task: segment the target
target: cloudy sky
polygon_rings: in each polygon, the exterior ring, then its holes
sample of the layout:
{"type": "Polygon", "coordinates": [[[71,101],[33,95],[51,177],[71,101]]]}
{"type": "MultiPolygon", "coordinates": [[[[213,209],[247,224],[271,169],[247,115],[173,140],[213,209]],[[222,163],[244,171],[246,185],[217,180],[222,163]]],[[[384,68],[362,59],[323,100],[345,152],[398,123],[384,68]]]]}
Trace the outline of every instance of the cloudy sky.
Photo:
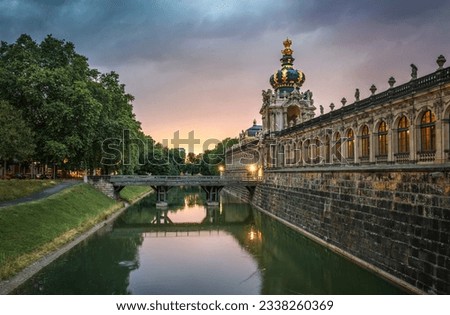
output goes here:
{"type": "Polygon", "coordinates": [[[280,67],[282,41],[288,36],[293,42],[295,67],[305,73],[306,79],[302,89],[313,91],[316,108],[323,104],[327,111],[331,101],[339,106],[342,96],[353,101],[355,87],[360,89],[362,98],[368,96],[370,84],[376,84],[379,93],[388,87],[387,81],[390,76],[395,76],[398,85],[409,80],[411,63],[417,64],[419,77],[436,70],[436,57],[442,54],[450,60],[450,1],[444,0],[369,0],[305,0],[291,1],[255,0],[251,1],[233,0],[172,0],[66,0],[0,0],[0,40],[14,42],[20,34],[27,33],[39,42],[48,34],[74,43],[78,52],[88,57],[91,66],[103,72],[117,71],[129,94],[135,95],[134,109],[144,131],[158,141],[171,138],[178,129],[182,138],[193,130],[199,139],[233,137],[250,126],[255,117],[260,123],[261,90],[271,88],[268,80],[271,74],[280,67]]]}

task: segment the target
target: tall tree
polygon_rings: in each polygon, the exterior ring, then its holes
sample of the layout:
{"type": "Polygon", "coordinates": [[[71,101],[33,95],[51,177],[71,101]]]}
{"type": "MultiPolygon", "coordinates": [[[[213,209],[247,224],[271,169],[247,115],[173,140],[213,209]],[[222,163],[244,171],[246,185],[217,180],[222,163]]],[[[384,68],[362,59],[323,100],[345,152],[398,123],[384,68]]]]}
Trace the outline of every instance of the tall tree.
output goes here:
{"type": "MultiPolygon", "coordinates": [[[[101,165],[103,151],[102,144],[106,139],[117,139],[123,142],[123,133],[127,129],[133,137],[143,138],[140,126],[132,111],[133,97],[125,91],[125,86],[120,83],[118,74],[112,72],[102,75],[98,70],[90,68],[86,57],[76,53],[73,43],[57,39],[49,35],[38,45],[29,35],[21,35],[14,44],[0,42],[0,95],[23,114],[23,118],[35,133],[36,154],[33,159],[45,163],[60,163],[65,160],[67,166],[72,168],[101,169],[105,172],[115,171],[132,172],[138,165],[101,165]]],[[[140,153],[133,149],[133,157],[140,153]]]]}
{"type": "Polygon", "coordinates": [[[32,131],[22,118],[22,115],[12,106],[8,102],[0,100],[0,133],[1,137],[0,144],[0,159],[3,160],[3,173],[4,179],[6,174],[7,161],[14,159],[22,160],[31,157],[34,152],[35,147],[34,142],[34,136],[32,131]]]}

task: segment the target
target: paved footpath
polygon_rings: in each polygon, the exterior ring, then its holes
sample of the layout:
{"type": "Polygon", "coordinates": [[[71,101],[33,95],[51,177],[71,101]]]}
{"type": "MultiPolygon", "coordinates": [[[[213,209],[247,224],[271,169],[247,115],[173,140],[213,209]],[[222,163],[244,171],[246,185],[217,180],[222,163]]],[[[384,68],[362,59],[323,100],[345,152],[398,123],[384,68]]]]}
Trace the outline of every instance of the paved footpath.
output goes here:
{"type": "Polygon", "coordinates": [[[82,181],[76,180],[66,180],[55,186],[44,190],[33,194],[28,196],[13,200],[2,202],[0,202],[0,208],[10,206],[16,205],[32,201],[34,201],[48,197],[65,189],[74,185],[82,183],[82,181]]]}

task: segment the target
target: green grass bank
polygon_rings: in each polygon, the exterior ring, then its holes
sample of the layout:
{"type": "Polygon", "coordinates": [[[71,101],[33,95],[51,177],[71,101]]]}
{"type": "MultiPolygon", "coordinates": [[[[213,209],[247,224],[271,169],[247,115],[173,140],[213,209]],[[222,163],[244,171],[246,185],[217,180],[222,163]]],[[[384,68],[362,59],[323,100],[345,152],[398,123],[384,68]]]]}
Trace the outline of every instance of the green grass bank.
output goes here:
{"type": "Polygon", "coordinates": [[[58,181],[52,180],[26,180],[12,179],[10,180],[0,180],[0,202],[8,201],[24,197],[43,190],[49,188],[58,184],[58,181]]]}
{"type": "MultiPolygon", "coordinates": [[[[0,209],[0,281],[9,278],[27,266],[55,250],[89,229],[123,207],[123,203],[112,200],[88,184],[80,184],[64,190],[45,199],[0,209]]],[[[130,202],[137,200],[151,189],[150,187],[130,187],[124,189],[122,198],[130,202]]]]}

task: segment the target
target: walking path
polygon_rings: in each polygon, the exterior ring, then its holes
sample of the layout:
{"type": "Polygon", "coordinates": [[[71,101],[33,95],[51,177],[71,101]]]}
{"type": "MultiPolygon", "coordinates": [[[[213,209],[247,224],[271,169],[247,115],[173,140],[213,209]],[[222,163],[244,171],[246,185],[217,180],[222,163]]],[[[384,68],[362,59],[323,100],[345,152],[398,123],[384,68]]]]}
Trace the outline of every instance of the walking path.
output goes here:
{"type": "Polygon", "coordinates": [[[20,198],[3,202],[0,202],[0,208],[5,207],[16,205],[45,198],[50,196],[63,190],[67,188],[75,185],[81,183],[80,181],[74,180],[66,180],[55,186],[44,190],[25,197],[20,198]]]}

